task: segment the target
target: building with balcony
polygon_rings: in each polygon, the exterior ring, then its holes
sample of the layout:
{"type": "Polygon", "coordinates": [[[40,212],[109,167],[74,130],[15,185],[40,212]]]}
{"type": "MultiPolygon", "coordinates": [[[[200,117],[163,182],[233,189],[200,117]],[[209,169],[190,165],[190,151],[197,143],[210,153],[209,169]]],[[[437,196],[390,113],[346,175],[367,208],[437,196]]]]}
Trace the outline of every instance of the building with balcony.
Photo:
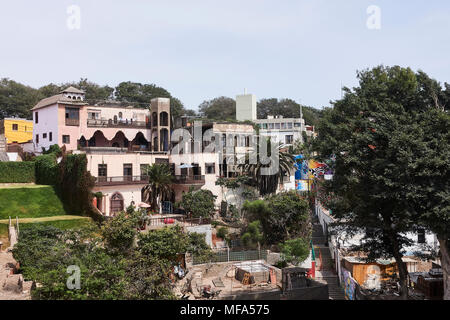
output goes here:
{"type": "Polygon", "coordinates": [[[67,151],[71,151],[75,153],[86,153],[88,161],[88,170],[96,179],[96,185],[93,192],[102,192],[103,198],[97,204],[100,211],[106,215],[111,215],[116,212],[124,209],[131,204],[137,204],[142,201],[142,188],[149,183],[144,173],[144,167],[154,163],[163,162],[168,163],[170,120],[170,100],[166,98],[156,98],[151,100],[149,108],[139,108],[124,106],[114,102],[107,102],[90,105],[86,102],[84,92],[70,86],[57,95],[41,100],[33,109],[33,140],[35,147],[35,152],[38,153],[54,144],[65,146],[67,151]]]}
{"type": "Polygon", "coordinates": [[[260,136],[271,137],[275,141],[283,144],[288,146],[293,145],[294,141],[300,140],[303,144],[303,132],[308,136],[314,136],[314,127],[310,126],[306,126],[303,118],[283,118],[283,116],[268,116],[268,119],[258,119],[253,121],[259,126],[259,132],[260,136]]]}
{"type": "Polygon", "coordinates": [[[172,137],[172,144],[171,153],[169,158],[176,178],[173,187],[175,191],[175,201],[181,200],[183,192],[187,192],[192,186],[195,189],[205,189],[210,190],[216,197],[216,203],[218,206],[223,199],[233,203],[237,202],[232,191],[224,190],[216,184],[217,178],[222,177],[235,177],[239,171],[238,166],[238,160],[244,157],[252,149],[251,144],[251,140],[255,137],[253,125],[249,124],[220,122],[196,122],[195,119],[193,123],[187,123],[184,128],[188,134],[186,137],[179,137],[179,141],[174,137],[172,137]]]}

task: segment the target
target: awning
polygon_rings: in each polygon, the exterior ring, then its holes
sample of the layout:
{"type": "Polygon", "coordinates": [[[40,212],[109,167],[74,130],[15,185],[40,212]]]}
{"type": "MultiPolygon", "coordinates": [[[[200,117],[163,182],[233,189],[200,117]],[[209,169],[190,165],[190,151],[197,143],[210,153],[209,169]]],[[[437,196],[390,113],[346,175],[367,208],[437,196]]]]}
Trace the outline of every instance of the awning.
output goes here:
{"type": "Polygon", "coordinates": [[[149,204],[142,202],[141,201],[138,205],[138,207],[143,208],[150,208],[151,206],[149,204]]]}
{"type": "Polygon", "coordinates": [[[180,169],[193,168],[193,166],[189,164],[184,164],[179,166],[180,169]]]}

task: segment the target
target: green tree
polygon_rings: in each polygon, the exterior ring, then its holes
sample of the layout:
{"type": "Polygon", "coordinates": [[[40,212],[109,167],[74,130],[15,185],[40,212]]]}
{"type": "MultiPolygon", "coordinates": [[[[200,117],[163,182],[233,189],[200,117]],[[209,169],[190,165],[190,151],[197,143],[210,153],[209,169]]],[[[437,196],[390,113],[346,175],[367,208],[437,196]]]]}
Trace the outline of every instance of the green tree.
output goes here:
{"type": "Polygon", "coordinates": [[[36,90],[30,87],[6,78],[2,78],[0,81],[0,119],[7,117],[19,117],[24,118],[31,119],[31,114],[30,110],[41,98],[36,90]]]}
{"type": "Polygon", "coordinates": [[[301,197],[293,190],[288,192],[284,192],[267,197],[263,200],[250,201],[245,201],[243,209],[246,213],[247,221],[252,221],[259,220],[261,224],[266,244],[276,244],[285,240],[299,237],[306,238],[310,237],[311,229],[310,224],[309,205],[307,200],[301,197]]]}
{"type": "MultiPolygon", "coordinates": [[[[270,115],[274,116],[279,115],[283,116],[285,118],[300,118],[300,105],[291,99],[281,99],[271,98],[269,99],[261,99],[257,104],[257,115],[258,119],[266,119],[270,115]]],[[[306,106],[302,106],[302,111],[303,117],[306,125],[311,125],[316,126],[321,116],[321,110],[306,106]]]]}
{"type": "Polygon", "coordinates": [[[116,216],[111,219],[106,221],[103,225],[101,229],[102,235],[108,247],[113,250],[117,250],[123,253],[128,252],[133,246],[137,235],[138,219],[137,215],[133,214],[130,215],[124,212],[118,212],[116,216]]]}
{"type": "Polygon", "coordinates": [[[182,199],[179,205],[186,210],[190,214],[194,217],[208,218],[215,214],[215,200],[217,197],[209,190],[202,189],[195,191],[192,187],[188,192],[182,195],[182,199]]]}
{"type": "Polygon", "coordinates": [[[263,234],[261,230],[261,224],[259,220],[257,220],[248,224],[246,230],[241,237],[241,240],[245,246],[255,247],[256,245],[259,249],[260,244],[263,239],[263,234]]]}
{"type": "MultiPolygon", "coordinates": [[[[415,217],[422,227],[435,233],[440,245],[440,258],[444,276],[444,300],[450,300],[450,177],[449,173],[450,163],[450,130],[450,116],[448,111],[444,111],[440,108],[434,108],[419,115],[417,121],[418,125],[414,141],[417,147],[414,151],[414,157],[408,167],[410,172],[410,178],[413,184],[407,192],[407,196],[410,212],[413,212],[415,217]]],[[[439,102],[440,106],[444,105],[445,101],[439,102]]]]}
{"type": "Polygon", "coordinates": [[[200,104],[198,108],[200,113],[202,113],[206,118],[216,120],[236,120],[236,103],[234,99],[222,96],[211,100],[204,101],[200,104]]]}
{"type": "Polygon", "coordinates": [[[144,187],[144,197],[145,201],[150,201],[153,210],[160,212],[161,210],[161,201],[168,197],[172,191],[171,187],[172,185],[173,178],[172,174],[168,165],[164,164],[154,164],[147,167],[144,174],[148,176],[149,180],[149,184],[144,187]]]}
{"type": "Polygon", "coordinates": [[[173,264],[177,262],[179,254],[189,253],[201,256],[208,256],[210,249],[205,241],[205,237],[203,234],[191,233],[185,234],[180,226],[174,226],[152,231],[144,234],[140,233],[138,237],[138,251],[143,255],[152,257],[161,260],[167,261],[173,264]]]}
{"type": "Polygon", "coordinates": [[[70,212],[72,214],[88,215],[97,221],[102,221],[103,217],[93,206],[92,202],[93,196],[92,190],[95,185],[95,179],[87,169],[87,159],[86,154],[64,154],[61,161],[58,166],[58,178],[57,187],[58,193],[64,205],[66,212],[70,212]]]}
{"type": "MultiPolygon", "coordinates": [[[[106,235],[108,239],[97,236],[98,230],[94,228],[79,229],[62,231],[58,229],[38,224],[21,229],[21,237],[20,241],[13,250],[13,256],[20,264],[25,280],[33,280],[40,284],[32,293],[33,299],[56,300],[80,300],[151,299],[171,299],[175,298],[170,286],[169,277],[171,270],[171,261],[152,256],[143,255],[140,250],[111,250],[110,246],[112,235],[115,247],[123,248],[122,240],[130,245],[135,228],[135,224],[123,220],[121,216],[115,222],[114,226],[106,234],[104,229],[101,235],[106,235]],[[68,289],[66,283],[68,279],[67,268],[71,266],[78,266],[80,271],[80,288],[75,290],[68,289]],[[122,222],[122,228],[118,225],[122,222]]],[[[186,234],[185,247],[196,241],[190,242],[186,234]]],[[[198,250],[205,247],[197,243],[198,250]]]]}
{"type": "MultiPolygon", "coordinates": [[[[423,134],[424,130],[417,118],[436,108],[435,97],[441,99],[443,94],[439,84],[426,76],[423,72],[415,73],[409,68],[379,66],[371,70],[366,70],[358,73],[359,86],[351,90],[344,87],[345,95],[342,100],[334,102],[334,108],[326,110],[319,126],[319,136],[314,145],[323,161],[333,155],[336,159],[333,166],[334,174],[333,180],[324,184],[326,192],[334,195],[330,205],[334,216],[341,221],[346,221],[342,225],[349,232],[362,232],[365,236],[360,245],[354,249],[367,251],[369,260],[380,257],[395,258],[398,267],[402,297],[406,299],[408,294],[407,277],[407,270],[402,261],[404,246],[409,245],[410,241],[404,234],[415,229],[419,221],[412,207],[418,205],[417,199],[422,197],[424,190],[419,188],[413,175],[422,169],[416,168],[418,151],[422,146],[422,141],[430,139],[423,134]]],[[[429,154],[423,154],[424,160],[433,163],[430,168],[436,164],[429,154]]],[[[439,192],[431,184],[427,186],[431,192],[439,192]]],[[[430,202],[436,205],[435,209],[439,207],[439,202],[430,202]]],[[[428,214],[428,219],[434,219],[428,214]]],[[[446,215],[445,209],[441,214],[446,215]]]]}
{"type": "Polygon", "coordinates": [[[287,262],[292,264],[297,265],[305,260],[309,256],[310,250],[309,241],[305,239],[301,238],[297,238],[295,239],[287,240],[283,243],[280,244],[281,252],[283,260],[287,262]]]}
{"type": "Polygon", "coordinates": [[[170,108],[171,106],[171,115],[172,119],[171,123],[173,123],[173,119],[175,119],[185,114],[186,112],[185,108],[180,100],[172,96],[166,89],[159,87],[154,84],[144,84],[132,82],[128,81],[129,82],[122,82],[115,87],[115,97],[117,101],[120,101],[132,103],[137,106],[143,108],[148,108],[150,104],[151,99],[160,97],[165,98],[171,98],[170,108]]]}

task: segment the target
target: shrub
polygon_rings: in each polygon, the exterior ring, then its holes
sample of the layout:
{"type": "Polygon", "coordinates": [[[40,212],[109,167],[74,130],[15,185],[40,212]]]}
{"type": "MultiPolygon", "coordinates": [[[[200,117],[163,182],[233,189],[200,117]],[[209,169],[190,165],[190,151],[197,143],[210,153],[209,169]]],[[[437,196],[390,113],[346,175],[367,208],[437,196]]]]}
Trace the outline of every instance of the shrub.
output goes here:
{"type": "Polygon", "coordinates": [[[0,183],[30,183],[35,181],[35,166],[34,162],[0,162],[0,183]]]}
{"type": "Polygon", "coordinates": [[[52,153],[53,154],[47,154],[36,157],[34,161],[35,165],[35,169],[36,181],[37,184],[50,185],[56,185],[58,180],[58,165],[56,159],[56,154],[52,153]]]}
{"type": "Polygon", "coordinates": [[[285,241],[284,243],[280,244],[281,252],[284,261],[297,265],[303,261],[308,257],[310,252],[310,248],[308,240],[301,238],[296,238],[298,239],[293,239],[285,241]]]}
{"type": "Polygon", "coordinates": [[[217,237],[221,238],[221,239],[225,240],[226,237],[228,233],[228,229],[224,227],[220,227],[217,232],[217,237]]]}
{"type": "Polygon", "coordinates": [[[260,221],[257,220],[252,222],[247,226],[247,228],[246,232],[242,235],[241,240],[242,242],[245,246],[254,247],[260,243],[263,239],[263,235],[261,231],[261,225],[260,221]]]}
{"type": "Polygon", "coordinates": [[[213,216],[215,212],[215,201],[216,197],[210,190],[206,190],[202,189],[195,191],[192,189],[183,195],[180,204],[187,212],[192,214],[193,217],[200,217],[207,218],[213,216]]]}

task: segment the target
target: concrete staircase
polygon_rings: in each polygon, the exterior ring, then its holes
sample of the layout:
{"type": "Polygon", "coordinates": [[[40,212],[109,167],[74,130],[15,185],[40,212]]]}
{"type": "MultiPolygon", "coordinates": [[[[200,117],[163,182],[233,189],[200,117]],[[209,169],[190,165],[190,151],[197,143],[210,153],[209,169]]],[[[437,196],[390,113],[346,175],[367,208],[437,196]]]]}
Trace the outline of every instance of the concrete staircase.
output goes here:
{"type": "Polygon", "coordinates": [[[0,151],[2,151],[6,152],[6,140],[4,134],[0,134],[0,151]]]}
{"type": "Polygon", "coordinates": [[[0,134],[0,161],[9,161],[9,158],[6,152],[6,140],[4,134],[0,134]]]}
{"type": "Polygon", "coordinates": [[[335,272],[334,269],[330,251],[326,245],[325,247],[326,240],[323,231],[322,227],[317,219],[313,219],[313,228],[312,239],[315,251],[316,259],[316,280],[320,282],[328,284],[329,298],[331,300],[345,300],[343,289],[338,285],[338,277],[335,272]]]}

